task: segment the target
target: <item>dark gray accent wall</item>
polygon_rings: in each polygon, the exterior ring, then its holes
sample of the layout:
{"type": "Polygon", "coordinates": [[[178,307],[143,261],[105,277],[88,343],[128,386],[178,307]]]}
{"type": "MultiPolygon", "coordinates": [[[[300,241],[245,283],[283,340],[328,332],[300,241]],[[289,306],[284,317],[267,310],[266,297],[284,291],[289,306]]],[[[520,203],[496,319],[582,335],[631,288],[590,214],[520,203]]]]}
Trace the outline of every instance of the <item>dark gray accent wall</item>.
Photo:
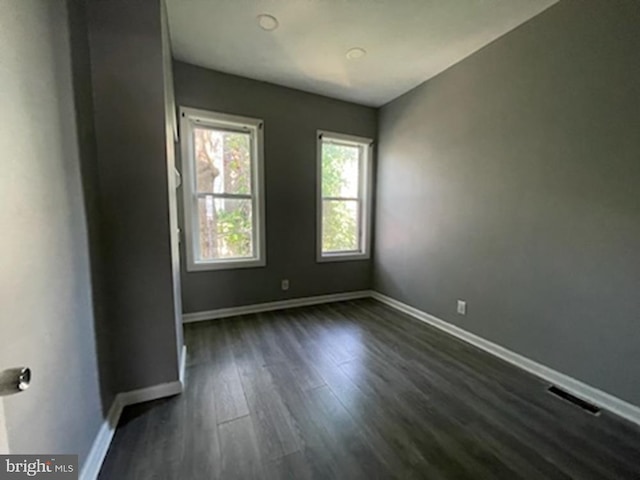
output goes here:
{"type": "Polygon", "coordinates": [[[69,13],[69,24],[74,97],[81,173],[85,205],[90,258],[91,278],[95,331],[103,412],[106,416],[115,396],[113,381],[113,347],[111,340],[104,279],[105,275],[104,251],[100,204],[99,178],[95,132],[93,117],[93,102],[91,84],[91,69],[86,12],[86,0],[66,0],[69,13]]]}
{"type": "Polygon", "coordinates": [[[377,113],[374,109],[249,79],[217,72],[180,62],[174,62],[174,73],[177,105],[264,119],[267,267],[259,268],[196,272],[182,272],[183,309],[186,313],[293,298],[366,289],[370,287],[370,260],[318,264],[316,258],[316,130],[322,129],[374,138],[376,133],[377,113]],[[290,279],[290,291],[282,291],[280,287],[283,278],[290,279]]]}
{"type": "Polygon", "coordinates": [[[86,82],[89,67],[82,9],[78,2],[59,0],[0,1],[0,92],[0,143],[3,154],[0,182],[0,223],[4,226],[0,241],[0,369],[25,365],[33,369],[31,388],[20,394],[2,398],[6,415],[10,451],[14,453],[76,453],[82,466],[104,419],[102,398],[109,404],[113,396],[106,383],[101,386],[95,335],[99,328],[94,322],[103,318],[98,314],[100,299],[94,295],[91,262],[96,252],[87,238],[92,237],[97,220],[97,188],[90,170],[94,144],[91,115],[91,98],[86,89],[74,90],[78,82],[86,82]]]}
{"type": "Polygon", "coordinates": [[[450,69],[383,107],[380,112],[374,289],[384,293],[628,401],[640,406],[640,187],[640,3],[636,1],[589,1],[565,0],[450,69]],[[456,316],[456,299],[468,300],[468,316],[456,316]]]}
{"type": "Polygon", "coordinates": [[[126,391],[177,380],[179,373],[178,346],[180,333],[177,329],[173,275],[170,188],[166,109],[167,103],[165,62],[167,53],[163,49],[161,0],[117,1],[89,0],[88,11],[94,109],[101,202],[106,284],[109,324],[114,347],[114,388],[118,391],[126,391]]]}

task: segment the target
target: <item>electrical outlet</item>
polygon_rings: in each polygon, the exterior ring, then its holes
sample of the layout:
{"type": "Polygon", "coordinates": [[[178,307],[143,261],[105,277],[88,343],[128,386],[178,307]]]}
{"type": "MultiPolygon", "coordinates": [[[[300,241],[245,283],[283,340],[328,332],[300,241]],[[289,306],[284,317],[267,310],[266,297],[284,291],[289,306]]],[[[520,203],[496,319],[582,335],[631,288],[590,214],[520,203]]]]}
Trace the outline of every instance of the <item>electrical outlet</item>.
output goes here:
{"type": "Polygon", "coordinates": [[[281,288],[284,292],[285,291],[289,289],[289,280],[287,279],[283,279],[281,282],[281,288]]]}
{"type": "Polygon", "coordinates": [[[457,303],[457,313],[461,315],[466,315],[466,301],[460,300],[458,300],[457,303]]]}

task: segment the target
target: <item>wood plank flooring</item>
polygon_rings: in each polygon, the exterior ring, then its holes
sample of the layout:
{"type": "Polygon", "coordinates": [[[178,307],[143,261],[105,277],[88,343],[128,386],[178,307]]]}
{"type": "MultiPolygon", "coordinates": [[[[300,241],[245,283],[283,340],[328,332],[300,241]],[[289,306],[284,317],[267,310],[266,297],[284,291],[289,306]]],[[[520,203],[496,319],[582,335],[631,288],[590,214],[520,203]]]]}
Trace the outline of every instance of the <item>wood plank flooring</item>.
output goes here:
{"type": "Polygon", "coordinates": [[[187,325],[184,333],[188,349],[187,386],[184,395],[125,408],[99,479],[416,479],[640,479],[640,429],[604,411],[597,417],[546,392],[546,383],[506,363],[373,300],[362,300],[258,314],[187,325]]]}

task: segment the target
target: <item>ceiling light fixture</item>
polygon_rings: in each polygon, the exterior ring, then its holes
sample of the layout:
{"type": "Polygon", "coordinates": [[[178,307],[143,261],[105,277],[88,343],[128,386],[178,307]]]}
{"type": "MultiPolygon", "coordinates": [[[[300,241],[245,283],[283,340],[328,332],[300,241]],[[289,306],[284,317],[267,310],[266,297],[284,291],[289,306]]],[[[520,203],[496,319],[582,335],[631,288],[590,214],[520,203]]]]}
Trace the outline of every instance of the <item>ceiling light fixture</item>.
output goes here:
{"type": "Polygon", "coordinates": [[[367,51],[362,48],[358,47],[356,47],[349,49],[346,53],[346,58],[349,60],[357,60],[362,58],[366,55],[367,51]]]}
{"type": "Polygon", "coordinates": [[[272,31],[277,28],[279,24],[278,20],[274,16],[267,14],[261,14],[257,16],[259,25],[263,30],[268,31],[272,31]]]}

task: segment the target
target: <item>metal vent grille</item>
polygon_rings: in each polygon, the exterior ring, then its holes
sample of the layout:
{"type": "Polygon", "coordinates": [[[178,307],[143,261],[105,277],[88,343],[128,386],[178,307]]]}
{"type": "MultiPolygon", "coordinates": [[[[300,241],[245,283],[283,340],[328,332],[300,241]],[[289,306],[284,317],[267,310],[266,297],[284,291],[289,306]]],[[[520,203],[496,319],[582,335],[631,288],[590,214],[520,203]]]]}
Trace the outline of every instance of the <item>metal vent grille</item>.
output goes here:
{"type": "Polygon", "coordinates": [[[575,396],[568,392],[557,387],[552,385],[547,389],[550,393],[581,408],[594,415],[598,415],[600,412],[600,408],[590,403],[575,396]]]}

